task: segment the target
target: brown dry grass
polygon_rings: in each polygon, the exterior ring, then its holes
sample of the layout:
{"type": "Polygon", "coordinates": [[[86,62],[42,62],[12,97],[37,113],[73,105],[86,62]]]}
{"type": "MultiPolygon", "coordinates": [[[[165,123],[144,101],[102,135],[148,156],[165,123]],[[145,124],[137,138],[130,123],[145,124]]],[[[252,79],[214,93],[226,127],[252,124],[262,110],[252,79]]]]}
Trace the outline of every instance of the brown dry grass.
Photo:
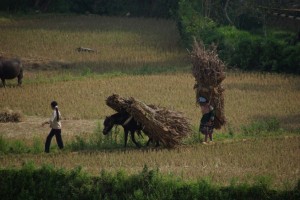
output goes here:
{"type": "MultiPolygon", "coordinates": [[[[54,99],[59,102],[63,117],[69,119],[103,119],[105,116],[113,113],[112,109],[105,105],[105,99],[113,93],[117,93],[123,96],[132,96],[148,104],[155,104],[183,112],[187,117],[191,119],[193,125],[198,126],[200,115],[200,111],[196,106],[194,100],[195,95],[193,89],[194,80],[191,74],[176,74],[174,75],[129,76],[105,77],[89,77],[71,81],[57,81],[50,83],[26,84],[21,88],[8,88],[0,90],[0,99],[1,105],[13,109],[21,110],[25,115],[45,117],[52,113],[49,104],[54,99]]],[[[296,76],[288,76],[265,74],[267,75],[253,74],[238,74],[230,73],[224,82],[226,90],[225,95],[225,113],[228,120],[228,124],[234,131],[238,131],[241,126],[257,121],[272,117],[278,118],[284,128],[296,130],[300,128],[300,119],[299,115],[300,111],[300,78],[296,76]]]]}
{"type": "Polygon", "coordinates": [[[93,71],[102,72],[110,71],[113,69],[123,71],[138,69],[142,67],[148,67],[155,68],[165,66],[179,67],[186,66],[185,51],[178,46],[179,36],[175,22],[169,20],[157,19],[130,18],[93,16],[75,16],[55,15],[51,16],[37,16],[29,18],[15,18],[7,22],[0,22],[0,42],[1,46],[0,55],[13,56],[19,57],[27,63],[42,63],[34,66],[35,69],[52,69],[63,62],[63,68],[80,70],[87,68],[93,71]],[[95,49],[98,53],[78,53],[75,49],[82,46],[95,49]]]}
{"type": "MultiPolygon", "coordinates": [[[[8,55],[16,55],[29,60],[48,61],[74,62],[74,67],[89,68],[98,71],[132,69],[136,70],[144,66],[159,68],[166,66],[182,67],[188,65],[185,52],[178,44],[178,35],[174,22],[166,20],[140,19],[127,19],[104,17],[93,18],[84,16],[58,17],[32,19],[0,20],[0,37],[1,51],[8,55]],[[78,54],[73,50],[79,46],[92,47],[100,52],[96,54],[78,54]]],[[[54,69],[50,66],[45,66],[52,71],[25,71],[24,84],[22,88],[14,87],[0,88],[0,109],[7,107],[14,110],[19,110],[26,115],[22,123],[0,123],[0,134],[7,140],[22,140],[30,145],[35,137],[44,140],[49,131],[48,127],[41,128],[41,123],[51,115],[50,102],[54,99],[58,101],[63,117],[63,139],[67,143],[78,134],[89,136],[95,129],[97,121],[112,113],[112,109],[105,105],[105,99],[114,92],[124,96],[132,96],[148,104],[155,104],[185,113],[191,119],[193,126],[198,127],[201,111],[195,106],[194,79],[191,74],[177,74],[142,76],[116,75],[73,77],[71,68],[69,72],[54,69]]],[[[295,185],[299,177],[299,136],[274,138],[276,137],[225,142],[219,142],[210,146],[199,145],[186,147],[176,150],[136,150],[105,152],[54,153],[49,155],[41,154],[0,154],[0,167],[21,166],[24,162],[33,161],[38,165],[51,164],[57,167],[73,168],[80,165],[89,172],[97,175],[102,168],[111,171],[123,169],[129,173],[134,173],[141,170],[145,164],[154,168],[159,167],[162,172],[178,175],[190,179],[208,177],[220,184],[228,184],[233,177],[245,181],[250,180],[257,176],[269,176],[273,178],[276,186],[290,188],[295,185]]],[[[229,73],[224,81],[225,89],[225,113],[228,123],[221,132],[226,133],[230,130],[238,134],[242,125],[272,117],[278,118],[283,128],[296,131],[300,129],[300,76],[289,76],[270,74],[244,73],[229,73]]],[[[15,80],[8,83],[15,84],[15,80]]]]}
{"type": "MultiPolygon", "coordinates": [[[[50,128],[46,126],[42,127],[42,123],[49,120],[48,118],[42,117],[30,116],[26,116],[22,122],[14,123],[0,123],[0,132],[1,136],[11,141],[14,140],[20,140],[24,141],[28,145],[32,145],[33,138],[40,138],[43,142],[47,136],[50,130],[50,128]]],[[[75,135],[82,135],[86,133],[92,133],[96,128],[97,120],[66,120],[62,119],[63,131],[63,137],[66,142],[73,140],[75,135]]]]}
{"type": "MultiPolygon", "coordinates": [[[[221,184],[228,184],[233,177],[243,181],[251,181],[258,176],[270,176],[274,182],[274,187],[286,188],[292,188],[299,178],[299,136],[287,137],[282,136],[278,138],[264,138],[226,142],[217,142],[216,145],[187,147],[172,151],[164,150],[153,151],[149,150],[136,150],[105,152],[74,153],[70,152],[46,155],[40,154],[0,155],[0,163],[1,167],[20,166],[25,162],[34,161],[38,166],[47,163],[59,167],[72,168],[79,165],[89,172],[97,175],[102,168],[113,172],[122,169],[131,174],[141,170],[146,163],[150,167],[158,167],[164,173],[169,173],[192,179],[209,177],[215,182],[221,184]]],[[[51,114],[49,103],[53,98],[58,100],[62,114],[66,118],[63,122],[63,136],[66,143],[70,142],[76,133],[88,138],[95,129],[97,119],[103,119],[105,115],[113,113],[112,109],[105,105],[105,99],[113,92],[119,93],[125,96],[133,96],[148,103],[154,103],[184,112],[187,116],[191,118],[194,125],[198,126],[200,112],[195,104],[193,87],[194,81],[192,76],[187,74],[176,74],[172,75],[132,76],[102,77],[88,77],[81,79],[64,82],[58,81],[51,83],[44,83],[36,84],[32,83],[24,84],[23,88],[8,88],[0,90],[0,100],[7,106],[20,109],[25,113],[34,117],[26,116],[26,121],[19,123],[0,123],[1,134],[7,139],[11,140],[22,139],[30,146],[35,138],[39,138],[44,141],[49,129],[40,127],[41,122],[47,119],[47,115],[51,114]]],[[[233,132],[238,133],[241,126],[249,123],[271,117],[276,117],[284,128],[294,130],[299,129],[300,98],[299,77],[265,74],[238,74],[230,73],[224,83],[227,89],[225,95],[225,111],[233,132]]],[[[226,133],[226,129],[220,130],[226,133]]]]}
{"type": "Polygon", "coordinates": [[[33,161],[39,166],[45,164],[50,164],[60,168],[61,167],[71,169],[77,166],[82,166],[84,170],[94,175],[98,175],[102,169],[113,172],[123,169],[130,174],[140,172],[145,165],[151,168],[158,168],[162,173],[175,175],[188,179],[195,180],[199,178],[209,178],[215,183],[223,185],[228,184],[235,179],[242,182],[248,182],[250,183],[260,176],[265,176],[270,177],[273,183],[272,187],[286,189],[290,189],[295,186],[299,178],[300,148],[299,149],[300,137],[282,137],[280,138],[275,138],[253,139],[235,142],[234,141],[205,146],[206,145],[184,147],[176,150],[134,150],[106,152],[91,152],[55,153],[48,155],[40,154],[36,155],[30,154],[12,155],[0,155],[0,159],[1,167],[21,167],[25,162],[33,161]]]}

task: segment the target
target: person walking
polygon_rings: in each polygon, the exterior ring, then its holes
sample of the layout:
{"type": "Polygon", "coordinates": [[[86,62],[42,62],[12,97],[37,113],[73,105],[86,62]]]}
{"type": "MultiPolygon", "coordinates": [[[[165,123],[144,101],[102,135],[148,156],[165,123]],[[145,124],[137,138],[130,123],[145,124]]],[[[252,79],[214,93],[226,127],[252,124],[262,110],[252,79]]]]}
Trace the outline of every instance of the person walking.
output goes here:
{"type": "Polygon", "coordinates": [[[202,134],[206,135],[205,136],[203,144],[207,144],[208,136],[209,138],[211,143],[213,140],[213,136],[212,138],[214,126],[214,119],[215,117],[214,110],[213,106],[210,105],[210,103],[205,97],[201,97],[198,99],[198,103],[199,102],[202,114],[202,119],[201,117],[199,130],[202,134]]]}
{"type": "Polygon", "coordinates": [[[64,146],[61,135],[61,115],[58,109],[58,104],[56,101],[52,101],[51,103],[51,107],[53,111],[52,115],[49,121],[44,122],[42,125],[43,126],[47,124],[51,124],[50,125],[51,130],[46,139],[45,146],[45,152],[48,153],[50,152],[50,147],[51,141],[54,135],[55,135],[57,144],[60,149],[63,149],[64,146]]]}

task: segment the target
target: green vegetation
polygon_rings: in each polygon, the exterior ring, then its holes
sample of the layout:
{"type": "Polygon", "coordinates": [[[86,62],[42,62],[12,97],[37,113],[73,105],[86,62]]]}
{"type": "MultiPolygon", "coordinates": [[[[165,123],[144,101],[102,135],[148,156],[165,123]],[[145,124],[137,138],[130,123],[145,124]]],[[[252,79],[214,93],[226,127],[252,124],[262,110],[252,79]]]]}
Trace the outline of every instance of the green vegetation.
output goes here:
{"type": "Polygon", "coordinates": [[[255,135],[257,136],[262,135],[265,133],[270,133],[275,134],[280,132],[280,125],[279,121],[275,118],[270,118],[270,119],[258,121],[259,122],[254,122],[251,124],[247,126],[242,126],[242,130],[245,135],[255,135]]]}
{"type": "Polygon", "coordinates": [[[182,199],[243,199],[298,199],[300,196],[299,186],[289,191],[270,190],[268,180],[261,177],[254,185],[242,184],[236,184],[233,182],[228,186],[216,186],[204,180],[195,182],[187,182],[180,179],[168,176],[163,176],[156,170],[149,170],[146,165],[140,173],[129,176],[125,173],[121,171],[115,174],[108,173],[105,171],[101,171],[100,176],[94,177],[90,176],[82,171],[80,167],[74,169],[70,171],[66,171],[62,169],[57,170],[48,165],[46,165],[37,170],[32,163],[28,163],[20,170],[9,169],[5,170],[0,170],[0,188],[1,186],[0,194],[2,199],[97,199],[182,199]]]}
{"type": "Polygon", "coordinates": [[[204,44],[209,45],[213,43],[217,45],[220,58],[226,62],[230,67],[254,71],[283,72],[300,74],[299,56],[300,54],[300,44],[296,39],[296,33],[275,29],[271,29],[264,35],[258,33],[262,30],[256,30],[252,32],[238,29],[234,26],[224,26],[223,24],[219,24],[210,18],[204,16],[201,1],[189,1],[183,0],[179,2],[178,17],[177,21],[180,34],[186,47],[191,47],[193,41],[193,37],[204,42],[204,44]]]}
{"type": "MultiPolygon", "coordinates": [[[[23,164],[32,161],[38,166],[42,166],[46,164],[52,164],[56,169],[62,167],[69,170],[76,166],[80,166],[93,175],[99,175],[99,170],[103,169],[115,173],[120,170],[124,170],[128,176],[137,173],[141,170],[144,164],[152,168],[159,168],[162,174],[166,175],[170,174],[188,180],[196,181],[203,179],[209,179],[211,183],[223,186],[230,184],[233,179],[238,183],[246,183],[252,186],[258,177],[265,176],[269,178],[269,186],[273,189],[289,190],[295,187],[299,178],[297,170],[299,163],[299,136],[285,133],[277,134],[273,132],[266,133],[264,132],[260,135],[248,135],[238,134],[230,135],[219,133],[215,133],[215,143],[207,145],[200,145],[200,140],[204,137],[199,134],[194,134],[185,144],[175,149],[154,148],[153,146],[137,149],[130,139],[127,149],[124,149],[123,132],[114,132],[106,137],[101,134],[94,134],[82,133],[78,136],[74,136],[69,138],[65,134],[63,138],[66,146],[64,150],[60,151],[53,140],[52,146],[50,154],[43,154],[45,137],[32,140],[32,145],[24,141],[13,139],[1,139],[1,146],[0,161],[2,168],[7,169],[13,167],[17,169],[21,168],[23,164]]],[[[140,138],[136,139],[145,146],[145,141],[140,138]]]]}
{"type": "Polygon", "coordinates": [[[102,0],[98,1],[94,0],[76,0],[72,1],[66,0],[45,0],[41,2],[34,0],[2,0],[0,3],[0,10],[5,11],[12,13],[27,13],[42,12],[67,13],[74,12],[72,13],[91,14],[107,15],[130,16],[136,16],[168,18],[172,16],[176,10],[177,6],[177,0],[162,0],[158,1],[140,0],[102,0]]]}

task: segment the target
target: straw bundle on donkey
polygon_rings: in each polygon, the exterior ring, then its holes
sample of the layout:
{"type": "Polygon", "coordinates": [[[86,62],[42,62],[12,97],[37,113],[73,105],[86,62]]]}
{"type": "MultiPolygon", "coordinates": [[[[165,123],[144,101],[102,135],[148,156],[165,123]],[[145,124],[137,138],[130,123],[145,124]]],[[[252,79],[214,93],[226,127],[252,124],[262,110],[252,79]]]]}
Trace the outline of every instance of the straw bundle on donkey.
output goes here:
{"type": "Polygon", "coordinates": [[[123,98],[116,94],[107,97],[106,104],[113,109],[118,112],[122,112],[126,111],[138,122],[143,125],[143,131],[151,138],[155,141],[158,141],[168,148],[172,148],[181,143],[181,139],[189,135],[191,132],[190,124],[186,118],[181,113],[156,106],[152,105],[147,105],[144,103],[135,99],[132,97],[128,99],[123,98]]]}
{"type": "Polygon", "coordinates": [[[209,100],[210,104],[215,108],[215,125],[214,125],[216,129],[220,129],[226,122],[225,118],[224,107],[224,88],[221,83],[225,78],[225,65],[219,58],[216,50],[216,46],[212,45],[207,51],[202,43],[198,43],[195,39],[193,47],[193,50],[190,55],[192,60],[193,67],[192,72],[196,82],[194,86],[196,93],[196,101],[202,96],[209,100]]]}

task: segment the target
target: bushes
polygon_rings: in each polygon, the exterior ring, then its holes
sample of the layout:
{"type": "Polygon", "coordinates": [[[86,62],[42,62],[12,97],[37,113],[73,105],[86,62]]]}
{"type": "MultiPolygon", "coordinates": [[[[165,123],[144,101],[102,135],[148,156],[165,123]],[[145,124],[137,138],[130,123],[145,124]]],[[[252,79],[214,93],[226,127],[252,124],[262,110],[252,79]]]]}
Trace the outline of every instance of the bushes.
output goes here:
{"type": "Polygon", "coordinates": [[[150,170],[145,166],[143,170],[138,174],[129,176],[121,171],[114,175],[108,172],[102,171],[99,177],[92,177],[82,171],[80,167],[69,171],[62,169],[57,170],[50,166],[45,166],[39,169],[35,169],[34,164],[30,163],[24,166],[21,170],[9,169],[4,169],[0,170],[0,191],[1,199],[94,199],[183,199],[275,199],[298,199],[300,196],[300,192],[298,187],[291,191],[278,191],[269,189],[269,183],[259,182],[252,186],[245,184],[239,185],[233,184],[229,186],[221,187],[213,186],[208,182],[203,180],[195,182],[185,182],[181,180],[167,176],[163,176],[156,170],[150,170]]]}
{"type": "Polygon", "coordinates": [[[300,74],[300,66],[299,62],[300,56],[300,43],[297,44],[296,36],[292,33],[284,31],[270,30],[267,36],[256,34],[241,30],[231,26],[220,26],[212,20],[203,16],[202,10],[194,1],[188,0],[181,0],[179,3],[177,22],[178,28],[183,42],[186,47],[191,48],[194,36],[198,40],[202,40],[206,46],[212,43],[218,44],[219,57],[230,66],[246,70],[252,70],[274,72],[283,72],[300,74]]]}
{"type": "MultiPolygon", "coordinates": [[[[295,45],[291,45],[288,43],[290,36],[287,36],[281,39],[282,36],[278,36],[275,31],[267,37],[246,33],[244,31],[240,31],[234,28],[230,28],[232,32],[235,32],[229,36],[224,36],[223,44],[220,53],[220,57],[224,60],[230,65],[244,70],[252,70],[274,72],[280,72],[300,74],[300,66],[299,62],[300,48],[300,44],[295,45]],[[235,34],[235,36],[231,36],[235,34]]],[[[220,33],[228,28],[219,28],[220,33]]]]}
{"type": "Polygon", "coordinates": [[[282,58],[280,64],[280,68],[279,70],[284,72],[300,74],[300,62],[299,64],[300,56],[300,43],[299,43],[294,46],[288,46],[283,49],[282,48],[281,54],[282,52],[282,58]]]}
{"type": "Polygon", "coordinates": [[[222,37],[217,30],[217,25],[214,21],[209,18],[202,17],[200,13],[194,8],[198,4],[194,5],[188,1],[180,1],[179,4],[177,20],[177,24],[179,32],[183,42],[185,46],[191,47],[193,43],[193,36],[194,36],[198,39],[202,40],[205,44],[210,44],[214,42],[215,43],[219,44],[222,39],[222,37]]]}
{"type": "Polygon", "coordinates": [[[273,60],[269,60],[274,56],[274,51],[269,50],[271,44],[275,44],[266,40],[260,36],[254,35],[246,31],[239,30],[234,27],[226,27],[222,27],[218,28],[219,34],[223,35],[222,47],[219,51],[220,57],[227,62],[228,66],[235,67],[245,70],[251,70],[272,71],[266,67],[270,64],[274,64],[273,60]],[[267,56],[271,56],[270,58],[267,56]]]}

